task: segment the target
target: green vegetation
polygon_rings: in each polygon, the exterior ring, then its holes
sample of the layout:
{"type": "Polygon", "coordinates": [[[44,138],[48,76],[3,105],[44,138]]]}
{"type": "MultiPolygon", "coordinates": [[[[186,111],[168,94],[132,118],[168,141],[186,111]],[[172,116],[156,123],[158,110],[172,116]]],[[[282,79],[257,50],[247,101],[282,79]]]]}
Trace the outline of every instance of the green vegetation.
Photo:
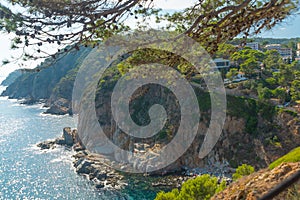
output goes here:
{"type": "MultiPolygon", "coordinates": [[[[242,118],[246,120],[245,132],[252,134],[257,135],[257,131],[258,115],[259,115],[264,119],[271,121],[276,113],[275,106],[266,102],[262,101],[258,101],[254,99],[242,97],[227,95],[227,115],[234,116],[238,118],[242,118]]],[[[196,92],[199,104],[200,110],[201,112],[205,112],[209,111],[211,106],[210,97],[208,92],[204,92],[196,88],[196,92]]]]}
{"type": "MultiPolygon", "coordinates": [[[[177,34],[185,34],[197,41],[209,52],[213,54],[217,51],[219,45],[238,36],[247,36],[260,33],[262,30],[271,28],[292,14],[297,12],[298,2],[297,0],[278,2],[260,0],[254,1],[241,1],[237,0],[227,1],[221,0],[194,2],[190,5],[186,4],[179,10],[175,12],[163,11],[158,7],[154,6],[152,1],[145,0],[135,1],[112,1],[106,0],[78,2],[69,0],[56,2],[48,1],[16,0],[8,0],[4,3],[0,3],[0,30],[14,34],[12,48],[26,48],[34,45],[35,52],[35,56],[41,56],[46,43],[68,44],[74,45],[74,49],[79,49],[81,44],[94,46],[99,45],[100,42],[116,34],[132,30],[147,30],[150,28],[149,23],[149,18],[154,18],[156,23],[159,23],[160,30],[171,30],[177,34]],[[127,17],[132,21],[130,28],[127,24],[127,17]],[[54,32],[52,31],[61,29],[65,31],[54,32]],[[77,31],[74,31],[75,24],[77,31]]],[[[33,58],[33,56],[25,54],[25,58],[33,58]]],[[[63,48],[59,50],[71,50],[63,48]]]]}
{"type": "Polygon", "coordinates": [[[236,169],[236,171],[233,175],[233,180],[235,181],[240,178],[244,176],[245,176],[249,175],[255,171],[254,167],[253,167],[250,165],[244,164],[240,166],[236,169]]]}
{"type": "Polygon", "coordinates": [[[300,147],[298,147],[294,149],[287,154],[278,159],[269,165],[269,168],[272,169],[273,169],[283,163],[288,162],[300,162],[300,147]]]}
{"type": "MultiPolygon", "coordinates": [[[[235,52],[231,54],[231,60],[234,61],[234,68],[231,68],[229,72],[227,72],[226,77],[230,79],[239,72],[243,72],[246,76],[252,79],[251,81],[247,81],[243,83],[244,89],[247,89],[247,94],[252,93],[257,94],[258,99],[261,101],[268,102],[271,98],[278,99],[278,104],[283,104],[290,101],[295,102],[300,99],[300,62],[295,61],[290,63],[283,60],[277,50],[266,50],[265,52],[251,49],[246,47],[245,49],[235,52]]],[[[228,56],[225,53],[224,56],[228,56]]]]}
{"type": "Polygon", "coordinates": [[[291,87],[290,91],[292,100],[296,102],[298,100],[300,100],[300,88],[299,90],[300,86],[300,80],[293,80],[291,83],[291,87]]]}
{"type": "Polygon", "coordinates": [[[254,50],[249,48],[245,48],[245,49],[239,51],[232,54],[231,59],[232,60],[236,62],[239,67],[240,65],[240,71],[244,72],[246,75],[250,77],[254,75],[255,74],[255,70],[259,69],[260,67],[259,63],[263,61],[265,57],[264,53],[260,51],[254,50]]]}
{"type": "Polygon", "coordinates": [[[279,113],[283,113],[283,112],[287,113],[292,116],[295,117],[299,116],[298,115],[298,113],[294,111],[282,108],[278,108],[277,111],[279,113]]]}
{"type": "MultiPolygon", "coordinates": [[[[300,37],[296,38],[263,38],[259,37],[257,38],[253,37],[255,38],[247,38],[246,42],[257,42],[262,46],[264,46],[268,44],[280,44],[284,46],[290,46],[292,44],[294,48],[296,43],[300,42],[300,37]]],[[[236,38],[231,41],[230,40],[230,44],[239,45],[242,41],[244,39],[240,38],[236,38]]]]}
{"type": "Polygon", "coordinates": [[[225,189],[226,185],[224,180],[219,185],[217,178],[206,174],[206,175],[199,176],[194,179],[189,180],[184,183],[183,183],[182,187],[180,191],[178,189],[174,189],[170,192],[164,193],[166,192],[159,192],[156,197],[155,200],[208,200],[215,194],[225,189]]]}
{"type": "Polygon", "coordinates": [[[234,68],[231,68],[229,72],[226,74],[226,78],[231,79],[229,80],[233,80],[233,79],[237,74],[238,76],[238,69],[234,68]]]}
{"type": "Polygon", "coordinates": [[[280,55],[278,51],[276,50],[267,50],[265,53],[265,60],[264,58],[263,62],[265,69],[263,70],[268,70],[277,69],[282,68],[280,67],[284,65],[284,64],[283,60],[280,55]]]}
{"type": "Polygon", "coordinates": [[[278,135],[272,135],[274,136],[267,138],[265,141],[268,143],[266,144],[270,144],[277,147],[282,147],[282,146],[278,137],[276,136],[278,135]]]}

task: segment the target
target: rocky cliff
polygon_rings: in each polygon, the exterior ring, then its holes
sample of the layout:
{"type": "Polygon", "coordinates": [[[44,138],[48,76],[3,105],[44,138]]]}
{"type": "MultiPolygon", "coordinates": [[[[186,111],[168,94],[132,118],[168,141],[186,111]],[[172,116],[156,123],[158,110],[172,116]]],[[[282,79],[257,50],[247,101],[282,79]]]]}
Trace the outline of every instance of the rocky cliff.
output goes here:
{"type": "MultiPolygon", "coordinates": [[[[209,125],[211,116],[210,105],[210,98],[208,93],[195,87],[194,89],[197,95],[202,116],[199,125],[199,131],[194,141],[185,154],[161,171],[175,171],[180,170],[184,167],[191,168],[206,168],[219,169],[220,174],[224,173],[232,167],[234,168],[244,163],[252,165],[259,169],[268,166],[272,161],[285,154],[292,149],[300,145],[300,120],[296,113],[291,112],[287,110],[279,110],[267,103],[257,101],[253,99],[227,95],[227,115],[222,134],[214,148],[205,159],[199,159],[198,153],[209,125]]],[[[124,132],[117,126],[115,121],[112,116],[111,105],[111,94],[117,80],[110,77],[119,77],[118,71],[107,73],[103,78],[105,81],[99,84],[95,101],[96,110],[98,121],[106,135],[111,141],[119,147],[125,150],[140,154],[144,158],[151,158],[151,154],[159,152],[162,148],[170,142],[175,135],[180,121],[180,109],[173,94],[165,88],[155,85],[142,87],[135,91],[133,95],[129,106],[131,117],[138,125],[147,125],[150,119],[148,113],[150,107],[157,103],[161,103],[166,110],[168,118],[163,130],[151,138],[141,139],[130,136],[124,132]]],[[[83,132],[91,129],[81,129],[81,127],[90,127],[88,120],[93,113],[91,112],[83,112],[80,116],[80,121],[79,134],[83,133],[85,142],[92,142],[94,139],[100,143],[105,141],[92,135],[86,136],[83,132]]],[[[114,159],[120,159],[123,155],[118,152],[107,151],[108,155],[114,159]]],[[[140,167],[147,167],[147,163],[140,163],[140,167]]],[[[181,146],[174,146],[174,152],[181,146]]]]}
{"type": "MultiPolygon", "coordinates": [[[[211,120],[210,94],[204,90],[194,87],[198,99],[201,112],[201,118],[199,124],[199,131],[189,149],[176,161],[164,169],[164,171],[175,171],[184,168],[192,168],[207,167],[213,169],[218,168],[220,173],[244,163],[252,165],[259,169],[264,167],[300,144],[300,124],[299,115],[288,111],[275,109],[272,105],[249,98],[227,95],[227,115],[222,134],[214,148],[207,157],[199,160],[198,153],[211,120]]],[[[152,105],[161,104],[165,109],[168,117],[164,128],[151,138],[141,139],[130,136],[118,127],[112,116],[111,103],[111,96],[113,89],[122,74],[115,63],[103,76],[99,83],[95,101],[95,105],[98,121],[109,140],[121,148],[138,154],[146,158],[159,151],[173,139],[176,134],[180,121],[180,107],[173,93],[166,88],[155,84],[141,87],[133,95],[129,106],[132,119],[138,124],[144,126],[150,123],[148,112],[152,105]]],[[[71,106],[71,100],[73,85],[78,67],[91,49],[82,49],[75,54],[68,54],[49,67],[50,59],[38,67],[38,71],[21,75],[7,89],[2,95],[6,95],[12,98],[27,98],[35,100],[48,99],[46,105],[50,107],[47,113],[61,114],[72,113],[71,106]]],[[[80,120],[79,133],[81,137],[86,130],[80,128],[90,126],[87,120],[94,112],[84,112],[79,116],[80,120]]],[[[108,155],[119,159],[122,155],[116,153],[108,155]]],[[[85,142],[93,141],[93,136],[87,136],[85,142]]],[[[174,152],[181,146],[173,146],[174,152]]],[[[142,164],[146,166],[147,162],[142,164]]]]}
{"type": "Polygon", "coordinates": [[[45,60],[42,64],[33,70],[29,70],[25,73],[23,73],[13,81],[1,95],[16,99],[27,99],[28,102],[34,102],[38,101],[42,99],[49,99],[48,104],[46,104],[50,107],[49,112],[56,114],[62,114],[71,113],[70,109],[70,105],[72,92],[72,88],[75,77],[74,74],[86,56],[91,50],[90,48],[82,48],[76,52],[71,52],[66,55],[62,56],[62,54],[57,60],[49,59],[45,60]],[[63,106],[61,107],[55,108],[59,105],[63,106]]]}

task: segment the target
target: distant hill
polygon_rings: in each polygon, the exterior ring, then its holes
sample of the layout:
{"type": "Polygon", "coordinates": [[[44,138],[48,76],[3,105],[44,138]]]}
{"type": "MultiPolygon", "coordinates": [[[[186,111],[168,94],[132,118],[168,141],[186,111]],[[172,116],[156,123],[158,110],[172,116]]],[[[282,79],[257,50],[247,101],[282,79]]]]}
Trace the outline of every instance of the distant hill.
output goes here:
{"type": "MultiPolygon", "coordinates": [[[[257,42],[261,45],[274,44],[282,44],[280,45],[290,48],[294,48],[292,49],[296,50],[296,44],[300,42],[300,37],[296,37],[298,38],[249,38],[247,39],[247,43],[253,42],[257,42]]],[[[244,40],[240,38],[237,38],[229,42],[230,44],[237,45],[242,44],[240,43],[244,40]]]]}
{"type": "MultiPolygon", "coordinates": [[[[27,72],[22,73],[11,82],[6,89],[0,96],[8,96],[9,98],[20,99],[26,99],[30,102],[34,102],[38,101],[42,99],[49,99],[60,80],[66,76],[69,72],[79,66],[91,50],[91,48],[81,48],[80,50],[75,52],[71,52],[66,55],[60,56],[57,60],[49,59],[45,61],[36,68],[27,72]]],[[[60,92],[71,94],[64,94],[61,96],[67,97],[71,96],[72,89],[60,92]]],[[[72,87],[72,82],[67,86],[72,87]]],[[[72,99],[66,98],[70,101],[72,99]]]]}
{"type": "Polygon", "coordinates": [[[8,86],[14,82],[18,77],[22,75],[22,70],[18,69],[19,70],[16,70],[10,73],[6,79],[2,81],[0,85],[4,86],[8,86]]]}
{"type": "Polygon", "coordinates": [[[294,43],[300,42],[300,38],[288,38],[290,39],[284,38],[254,38],[253,40],[256,42],[260,43],[267,42],[270,44],[288,44],[290,42],[296,42],[294,43]]]}

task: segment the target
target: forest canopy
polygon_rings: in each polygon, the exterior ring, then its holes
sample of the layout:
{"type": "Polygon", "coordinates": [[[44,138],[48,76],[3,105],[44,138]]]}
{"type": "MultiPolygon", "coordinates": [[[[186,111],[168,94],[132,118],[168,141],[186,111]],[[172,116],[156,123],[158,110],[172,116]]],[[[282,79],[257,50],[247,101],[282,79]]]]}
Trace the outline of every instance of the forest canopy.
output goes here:
{"type": "Polygon", "coordinates": [[[99,42],[117,33],[129,31],[133,29],[147,29],[146,23],[142,23],[154,17],[156,22],[166,24],[161,29],[173,31],[179,34],[185,34],[201,43],[209,53],[215,53],[219,45],[238,36],[243,36],[245,39],[258,33],[265,29],[270,29],[276,24],[281,22],[287,17],[297,12],[299,0],[224,0],[196,0],[192,6],[185,9],[170,13],[155,7],[155,0],[4,0],[0,5],[0,28],[2,31],[16,34],[13,43],[12,48],[26,48],[32,46],[36,50],[32,55],[26,54],[24,55],[30,58],[38,58],[44,56],[51,56],[42,48],[45,43],[56,45],[58,50],[63,52],[71,50],[64,47],[71,44],[73,49],[77,49],[82,45],[98,46],[99,42]],[[130,26],[125,22],[129,19],[137,21],[134,27],[130,26]]]}

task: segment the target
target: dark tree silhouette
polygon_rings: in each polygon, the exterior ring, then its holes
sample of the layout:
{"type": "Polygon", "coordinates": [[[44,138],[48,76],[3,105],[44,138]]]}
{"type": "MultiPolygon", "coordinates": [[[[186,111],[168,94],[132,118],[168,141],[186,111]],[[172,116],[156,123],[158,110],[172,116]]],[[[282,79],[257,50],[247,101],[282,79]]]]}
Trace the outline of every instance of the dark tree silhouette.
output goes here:
{"type": "MultiPolygon", "coordinates": [[[[12,32],[16,34],[12,48],[21,48],[36,45],[36,55],[42,54],[49,56],[41,47],[44,43],[56,43],[60,50],[67,45],[72,44],[72,49],[78,49],[80,45],[89,45],[96,46],[98,42],[117,33],[129,30],[129,27],[124,23],[129,17],[139,19],[145,19],[150,16],[156,16],[157,21],[166,20],[170,23],[165,27],[176,31],[180,34],[186,34],[200,42],[210,53],[214,53],[217,49],[218,45],[241,34],[246,38],[250,35],[259,33],[264,28],[269,29],[296,11],[298,4],[298,0],[272,0],[268,1],[262,0],[234,0],[230,1],[224,0],[203,0],[195,1],[195,4],[189,8],[172,14],[162,14],[159,9],[153,8],[153,0],[5,0],[5,2],[0,4],[0,27],[3,31],[12,32]]],[[[62,50],[68,52],[71,48],[62,50]]],[[[30,57],[34,56],[26,55],[30,57]]]]}

